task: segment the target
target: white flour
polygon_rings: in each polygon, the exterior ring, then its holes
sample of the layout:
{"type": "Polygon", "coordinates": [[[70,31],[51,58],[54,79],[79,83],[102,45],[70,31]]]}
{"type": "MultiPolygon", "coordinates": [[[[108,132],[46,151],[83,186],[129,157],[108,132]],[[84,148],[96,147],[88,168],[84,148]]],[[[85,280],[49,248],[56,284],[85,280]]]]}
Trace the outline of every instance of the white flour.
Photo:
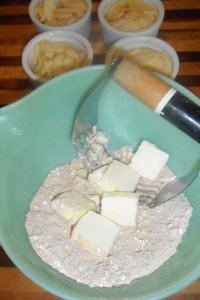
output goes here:
{"type": "MultiPolygon", "coordinates": [[[[145,205],[141,205],[138,214],[138,220],[136,228],[122,228],[119,235],[114,244],[109,255],[104,261],[100,261],[97,256],[92,255],[81,248],[82,247],[70,240],[70,227],[67,221],[51,209],[51,201],[55,195],[63,191],[70,190],[76,190],[85,195],[91,200],[95,198],[96,193],[85,178],[87,173],[79,159],[76,159],[70,164],[59,167],[52,171],[47,177],[45,181],[32,200],[26,220],[26,227],[30,241],[36,253],[40,256],[42,260],[68,277],[92,287],[110,287],[114,285],[128,284],[135,279],[149,274],[159,267],[175,253],[184,233],[185,233],[192,213],[192,209],[186,198],[182,195],[158,207],[151,209],[145,205]]],[[[125,147],[122,151],[118,151],[114,156],[126,162],[130,159],[131,155],[130,147],[125,147]]],[[[160,185],[167,177],[171,177],[170,171],[166,168],[163,169],[155,185],[160,185]]],[[[141,182],[141,184],[148,184],[148,182],[141,182]]]]}

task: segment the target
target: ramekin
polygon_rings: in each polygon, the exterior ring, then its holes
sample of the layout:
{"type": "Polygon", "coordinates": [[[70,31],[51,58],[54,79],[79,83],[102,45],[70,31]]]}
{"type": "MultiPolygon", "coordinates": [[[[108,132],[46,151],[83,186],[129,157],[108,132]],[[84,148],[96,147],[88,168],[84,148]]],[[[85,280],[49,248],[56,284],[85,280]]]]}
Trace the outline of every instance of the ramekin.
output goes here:
{"type": "Polygon", "coordinates": [[[166,42],[161,39],[157,37],[149,36],[128,36],[117,41],[108,49],[106,57],[106,63],[110,63],[112,61],[116,51],[120,49],[125,51],[129,51],[138,48],[149,48],[157,51],[166,53],[170,58],[172,62],[172,67],[171,78],[175,78],[179,70],[179,59],[177,54],[174,48],[166,42]]]}
{"type": "Polygon", "coordinates": [[[117,29],[113,27],[108,23],[104,17],[105,13],[109,7],[113,4],[119,0],[102,0],[98,8],[98,16],[101,26],[102,33],[104,41],[107,46],[109,46],[116,41],[124,37],[126,37],[132,35],[146,35],[157,36],[159,30],[163,20],[165,11],[162,2],[159,0],[143,0],[146,2],[155,5],[157,8],[158,14],[157,18],[155,22],[149,26],[143,29],[135,31],[124,31],[117,29]]]}
{"type": "Polygon", "coordinates": [[[34,11],[36,6],[42,2],[42,0],[32,0],[29,5],[29,15],[38,32],[44,32],[50,30],[70,30],[75,31],[81,34],[87,38],[90,36],[91,28],[91,23],[92,5],[92,1],[90,0],[86,0],[88,5],[87,11],[86,13],[80,20],[69,25],[61,26],[50,26],[46,25],[39,21],[34,11]]]}
{"type": "Polygon", "coordinates": [[[31,80],[38,82],[40,81],[32,68],[32,64],[33,50],[35,45],[39,42],[43,40],[46,40],[64,42],[69,43],[73,45],[78,49],[85,51],[87,55],[88,59],[88,62],[89,66],[92,62],[93,56],[93,51],[92,47],[90,43],[85,37],[80,34],[79,33],[67,30],[63,31],[59,30],[55,30],[51,31],[48,31],[41,33],[37,35],[32,39],[31,39],[25,47],[22,54],[22,65],[25,71],[31,80]]]}

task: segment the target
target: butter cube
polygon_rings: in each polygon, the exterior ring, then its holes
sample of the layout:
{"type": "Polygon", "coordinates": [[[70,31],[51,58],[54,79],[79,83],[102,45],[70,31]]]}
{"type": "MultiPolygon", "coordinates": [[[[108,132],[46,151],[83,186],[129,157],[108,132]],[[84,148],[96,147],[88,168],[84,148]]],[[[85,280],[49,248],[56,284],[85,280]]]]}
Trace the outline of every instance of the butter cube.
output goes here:
{"type": "Polygon", "coordinates": [[[73,225],[77,223],[77,222],[87,211],[91,209],[91,205],[87,199],[82,196],[79,192],[75,191],[68,191],[60,194],[53,199],[51,203],[51,207],[60,215],[68,221],[73,225]]]}
{"type": "Polygon", "coordinates": [[[123,163],[116,160],[113,160],[110,164],[102,167],[89,174],[88,179],[91,184],[96,191],[101,195],[105,192],[120,191],[134,191],[139,180],[139,174],[138,174],[131,168],[127,165],[123,163]]]}
{"type": "Polygon", "coordinates": [[[135,226],[137,217],[137,213],[139,196],[137,193],[125,192],[114,192],[110,193],[104,193],[102,199],[101,214],[119,225],[124,226],[135,226]]]}
{"type": "Polygon", "coordinates": [[[74,228],[71,236],[72,240],[80,244],[86,250],[91,253],[96,254],[101,254],[104,256],[108,254],[113,243],[115,239],[119,232],[120,228],[119,226],[106,218],[105,217],[90,210],[81,218],[74,228]]]}
{"type": "Polygon", "coordinates": [[[103,166],[97,169],[91,173],[89,174],[88,179],[88,180],[92,186],[97,192],[97,194],[98,192],[101,196],[104,191],[106,187],[105,188],[105,184],[103,184],[101,180],[102,180],[102,177],[104,173],[108,166],[109,165],[104,165],[106,166],[103,166]]]}
{"type": "Polygon", "coordinates": [[[139,180],[139,174],[137,173],[131,168],[127,165],[119,161],[115,160],[113,160],[105,171],[103,175],[101,181],[107,188],[103,190],[106,192],[118,191],[122,191],[133,192],[135,189],[139,180]]]}
{"type": "Polygon", "coordinates": [[[156,147],[156,145],[144,140],[142,142],[133,156],[129,165],[135,172],[139,173],[142,177],[153,180],[156,178],[163,167],[166,163],[169,157],[168,153],[165,152],[156,147]]]}

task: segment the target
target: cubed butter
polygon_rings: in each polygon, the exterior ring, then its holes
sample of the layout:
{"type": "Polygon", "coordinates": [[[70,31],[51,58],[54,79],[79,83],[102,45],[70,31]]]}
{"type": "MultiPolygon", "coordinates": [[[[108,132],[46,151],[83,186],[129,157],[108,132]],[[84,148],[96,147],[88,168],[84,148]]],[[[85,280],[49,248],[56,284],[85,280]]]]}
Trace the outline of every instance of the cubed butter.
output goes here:
{"type": "Polygon", "coordinates": [[[88,180],[96,191],[101,195],[105,192],[122,191],[130,191],[130,192],[134,191],[139,180],[139,174],[134,171],[134,170],[124,163],[120,162],[116,160],[113,160],[109,165],[105,166],[102,167],[89,174],[88,180]]]}
{"type": "Polygon", "coordinates": [[[135,226],[137,218],[137,213],[139,196],[137,193],[127,192],[113,192],[109,193],[104,193],[102,197],[101,214],[119,225],[124,226],[135,226]]]}
{"type": "Polygon", "coordinates": [[[101,215],[94,212],[90,210],[81,218],[74,228],[71,236],[72,240],[80,244],[83,248],[89,252],[94,254],[98,253],[103,255],[103,256],[108,254],[113,244],[113,243],[119,232],[120,228],[118,225],[101,215]]]}
{"type": "Polygon", "coordinates": [[[88,180],[97,193],[99,193],[101,196],[104,191],[105,187],[105,185],[103,185],[102,180],[101,182],[104,173],[108,166],[109,165],[104,165],[106,166],[103,166],[97,169],[88,175],[88,180]]]}
{"type": "Polygon", "coordinates": [[[165,152],[156,147],[157,146],[145,140],[142,142],[133,156],[129,165],[136,172],[143,177],[149,179],[154,180],[158,175],[166,163],[169,157],[168,153],[165,152]]]}
{"type": "Polygon", "coordinates": [[[52,208],[60,215],[68,221],[73,225],[77,223],[80,218],[89,210],[91,209],[91,205],[89,201],[77,191],[68,191],[60,194],[53,199],[51,203],[52,208]]]}
{"type": "Polygon", "coordinates": [[[135,189],[139,180],[139,174],[134,171],[134,170],[124,163],[121,162],[116,160],[113,160],[105,171],[103,175],[101,180],[104,186],[109,187],[109,190],[108,188],[104,190],[105,192],[122,191],[133,192],[135,189]]]}

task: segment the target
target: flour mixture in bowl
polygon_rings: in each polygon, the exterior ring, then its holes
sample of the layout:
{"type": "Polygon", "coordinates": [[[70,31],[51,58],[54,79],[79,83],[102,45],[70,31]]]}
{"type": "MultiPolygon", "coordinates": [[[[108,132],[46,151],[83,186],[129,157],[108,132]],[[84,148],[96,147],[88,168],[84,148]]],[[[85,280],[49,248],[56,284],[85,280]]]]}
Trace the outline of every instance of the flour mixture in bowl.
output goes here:
{"type": "Polygon", "coordinates": [[[140,203],[138,187],[150,187],[156,191],[174,176],[166,164],[168,157],[167,153],[159,149],[148,141],[143,141],[137,150],[129,146],[124,146],[110,155],[103,151],[105,139],[98,138],[99,132],[94,133],[92,146],[105,159],[102,167],[90,174],[79,159],[75,159],[71,163],[58,167],[50,172],[32,200],[25,224],[32,247],[42,260],[66,276],[92,287],[110,287],[129,283],[136,279],[149,274],[158,268],[174,254],[175,254],[185,232],[192,214],[192,209],[186,197],[182,194],[158,207],[151,209],[144,203],[140,203]],[[147,173],[139,158],[146,153],[151,155],[150,164],[147,173]],[[155,158],[157,162],[155,166],[151,165],[155,158]]]}

